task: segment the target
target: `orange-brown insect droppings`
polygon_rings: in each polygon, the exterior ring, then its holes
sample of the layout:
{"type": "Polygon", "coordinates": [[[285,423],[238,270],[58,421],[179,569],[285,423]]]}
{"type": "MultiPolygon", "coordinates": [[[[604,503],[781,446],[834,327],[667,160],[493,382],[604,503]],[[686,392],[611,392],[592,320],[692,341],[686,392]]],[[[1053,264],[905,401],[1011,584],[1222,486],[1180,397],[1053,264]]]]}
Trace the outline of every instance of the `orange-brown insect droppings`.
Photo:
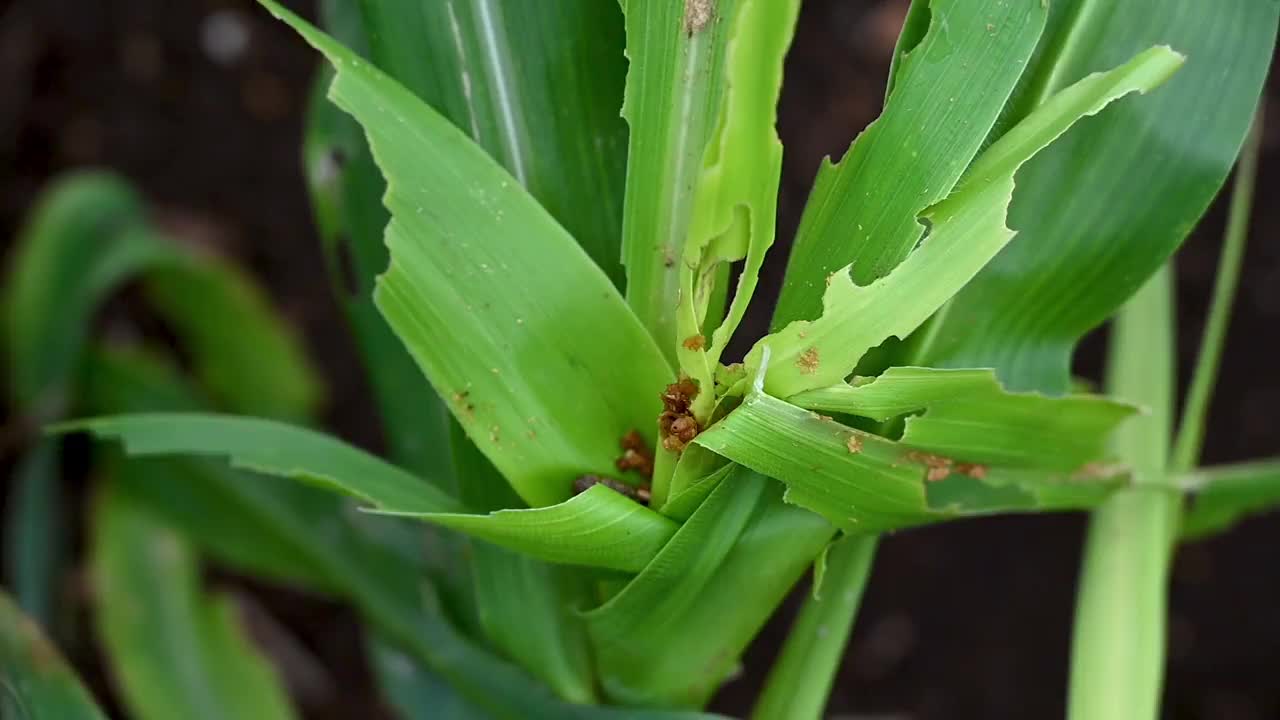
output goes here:
{"type": "Polygon", "coordinates": [[[861,452],[863,448],[863,443],[861,438],[856,435],[851,435],[847,438],[846,445],[848,451],[852,454],[856,454],[861,452]]]}
{"type": "Polygon", "coordinates": [[[705,345],[705,336],[698,334],[686,338],[683,342],[683,347],[689,350],[694,351],[702,350],[705,345]]]}
{"type": "Polygon", "coordinates": [[[664,409],[659,418],[660,437],[664,448],[673,452],[680,452],[699,433],[700,427],[689,409],[699,390],[697,383],[685,376],[678,382],[668,385],[661,395],[664,409]]]}
{"type": "Polygon", "coordinates": [[[819,355],[816,347],[810,347],[802,353],[796,361],[796,365],[802,374],[813,374],[818,370],[819,364],[819,355]]]}
{"type": "Polygon", "coordinates": [[[934,482],[943,480],[951,474],[955,462],[950,458],[923,452],[914,451],[907,454],[907,460],[922,464],[927,468],[926,481],[934,482]]]}
{"type": "Polygon", "coordinates": [[[653,452],[647,445],[638,431],[633,429],[624,435],[620,441],[620,446],[623,451],[622,455],[616,459],[615,464],[618,470],[622,472],[634,470],[647,478],[651,478],[653,473],[653,452]]]}

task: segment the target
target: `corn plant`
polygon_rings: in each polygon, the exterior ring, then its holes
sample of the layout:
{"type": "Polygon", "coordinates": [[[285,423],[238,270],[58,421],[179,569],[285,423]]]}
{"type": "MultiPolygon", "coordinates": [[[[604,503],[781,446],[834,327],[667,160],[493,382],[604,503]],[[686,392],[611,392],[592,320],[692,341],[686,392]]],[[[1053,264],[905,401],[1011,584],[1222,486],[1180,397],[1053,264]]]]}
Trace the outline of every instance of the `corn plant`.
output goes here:
{"type": "MultiPolygon", "coordinates": [[[[896,48],[883,112],[838,161],[820,167],[791,250],[769,335],[739,337],[774,239],[782,150],[773,121],[799,0],[658,0],[526,2],[329,2],[325,33],[271,0],[262,1],[330,64],[310,119],[305,158],[329,265],[365,358],[389,439],[386,460],[314,430],[272,419],[176,412],[104,416],[59,426],[121,441],[128,456],[217,456],[263,487],[319,487],[355,500],[364,517],[332,524],[372,538],[421,523],[416,556],[400,542],[333,543],[329,526],[286,505],[259,521],[264,556],[283,546],[301,555],[293,581],[349,601],[372,628],[371,652],[388,694],[407,717],[695,717],[734,671],[744,648],[811,565],[814,585],[752,715],[760,719],[820,717],[882,533],[988,514],[1092,510],[1073,654],[1070,715],[1081,718],[1155,718],[1159,705],[1166,568],[1178,537],[1207,534],[1280,499],[1280,461],[1196,469],[1199,438],[1245,232],[1252,166],[1243,166],[1215,313],[1173,452],[1168,260],[1225,181],[1249,129],[1274,45],[1280,2],[1257,0],[1102,3],[1088,0],[916,0],[896,48]],[[1106,395],[1073,391],[1070,358],[1080,337],[1117,314],[1106,395]],[[734,336],[750,348],[738,359],[728,354],[734,336]]],[[[208,553],[229,541],[196,517],[208,553]]]]}

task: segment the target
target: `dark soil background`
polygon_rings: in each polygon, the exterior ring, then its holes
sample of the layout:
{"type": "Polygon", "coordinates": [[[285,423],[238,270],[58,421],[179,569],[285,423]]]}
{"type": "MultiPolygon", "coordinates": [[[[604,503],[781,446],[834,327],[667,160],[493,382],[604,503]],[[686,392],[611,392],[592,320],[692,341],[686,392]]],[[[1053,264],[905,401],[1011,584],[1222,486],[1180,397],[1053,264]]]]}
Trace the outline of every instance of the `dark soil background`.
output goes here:
{"type": "MultiPolygon", "coordinates": [[[[351,341],[328,290],[298,161],[302,114],[316,57],[248,0],[0,0],[0,236],[10,239],[41,188],[61,171],[84,166],[112,167],[138,184],[163,219],[243,262],[296,324],[329,380],[328,426],[348,439],[376,449],[379,433],[351,341]]],[[[830,714],[868,718],[1045,718],[1062,717],[1074,589],[1084,523],[1079,516],[988,519],[905,533],[885,541],[830,706],[830,714]]],[[[1275,562],[1280,516],[1250,520],[1226,536],[1180,549],[1173,579],[1165,717],[1240,720],[1280,719],[1280,570],[1275,562]]],[[[787,151],[781,203],[780,245],[792,235],[820,157],[843,152],[854,135],[878,114],[890,52],[905,8],[904,0],[806,0],[788,65],[779,126],[787,151]]],[[[1280,382],[1266,337],[1280,328],[1280,205],[1280,107],[1274,78],[1252,239],[1208,434],[1205,461],[1216,464],[1280,452],[1280,382]]],[[[358,627],[339,607],[219,575],[214,581],[235,586],[301,695],[309,718],[382,717],[358,652],[358,627]]],[[[1193,358],[1212,284],[1225,203],[1219,201],[1178,257],[1180,361],[1184,376],[1193,358]]],[[[796,607],[795,597],[747,653],[743,675],[724,689],[713,708],[731,714],[745,714],[796,607]]],[[[111,692],[88,644],[69,651],[101,696],[111,692]]],[[[1094,338],[1081,353],[1080,372],[1096,377],[1102,341],[1094,338]]],[[[765,280],[775,289],[783,266],[775,262],[765,280]]],[[[313,2],[288,2],[311,17],[313,2]]]]}

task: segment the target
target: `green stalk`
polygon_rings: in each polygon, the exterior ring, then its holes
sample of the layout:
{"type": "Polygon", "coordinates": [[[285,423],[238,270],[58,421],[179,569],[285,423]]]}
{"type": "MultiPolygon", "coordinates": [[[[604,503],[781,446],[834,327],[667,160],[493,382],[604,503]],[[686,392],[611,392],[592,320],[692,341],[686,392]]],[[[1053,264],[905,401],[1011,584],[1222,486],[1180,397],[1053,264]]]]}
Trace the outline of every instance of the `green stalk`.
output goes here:
{"type": "Polygon", "coordinates": [[[1260,108],[1239,160],[1224,240],[1216,275],[1214,292],[1206,325],[1203,333],[1200,352],[1185,402],[1170,465],[1173,473],[1189,472],[1197,464],[1203,441],[1205,419],[1220,362],[1234,297],[1243,261],[1255,183],[1263,117],[1260,108]]]}
{"type": "Polygon", "coordinates": [[[1205,416],[1217,372],[1244,251],[1257,167],[1261,121],[1260,112],[1240,159],[1210,311],[1174,449],[1169,453],[1174,380],[1171,277],[1167,268],[1156,275],[1120,313],[1114,329],[1108,379],[1109,392],[1149,405],[1151,414],[1134,420],[1117,435],[1116,453],[1135,468],[1135,487],[1116,494],[1093,514],[1087,540],[1074,633],[1068,718],[1075,720],[1142,720],[1158,716],[1163,674],[1168,569],[1181,512],[1181,501],[1172,480],[1195,466],[1201,448],[1205,416]]]}
{"type": "Polygon", "coordinates": [[[1153,720],[1158,716],[1164,655],[1167,579],[1180,498],[1169,482],[1167,463],[1175,382],[1172,277],[1167,265],[1155,274],[1122,309],[1113,325],[1107,380],[1107,392],[1147,406],[1149,414],[1131,420],[1116,433],[1115,450],[1118,458],[1133,468],[1135,485],[1112,496],[1092,514],[1086,542],[1074,625],[1068,713],[1069,720],[1153,720]]]}
{"type": "Polygon", "coordinates": [[[878,541],[877,535],[842,538],[828,549],[825,573],[814,578],[815,591],[809,594],[789,633],[781,655],[772,668],[751,715],[752,720],[821,720],[865,587],[878,541]]]}

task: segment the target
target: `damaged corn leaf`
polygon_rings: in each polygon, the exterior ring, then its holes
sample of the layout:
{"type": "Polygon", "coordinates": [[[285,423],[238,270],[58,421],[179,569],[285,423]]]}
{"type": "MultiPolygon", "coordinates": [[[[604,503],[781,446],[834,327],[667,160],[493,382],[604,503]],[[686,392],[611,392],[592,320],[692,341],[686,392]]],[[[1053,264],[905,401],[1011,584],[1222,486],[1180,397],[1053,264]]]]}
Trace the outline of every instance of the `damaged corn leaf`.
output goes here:
{"type": "Polygon", "coordinates": [[[895,80],[881,116],[858,137],[839,164],[824,161],[815,180],[795,241],[774,319],[775,330],[792,321],[818,318],[822,310],[823,279],[840,270],[862,285],[884,276],[909,254],[924,232],[917,216],[926,208],[946,197],[976,155],[1018,80],[1043,30],[1047,10],[1042,0],[916,0],[895,58],[895,80]]]}
{"type": "MultiPolygon", "coordinates": [[[[382,424],[389,459],[410,470],[444,484],[448,491],[456,485],[449,454],[438,451],[441,439],[448,437],[449,413],[373,303],[372,292],[377,274],[385,270],[390,259],[382,235],[389,216],[379,200],[386,186],[371,156],[358,122],[331,104],[324,95],[333,75],[331,70],[316,77],[307,115],[303,154],[313,213],[335,297],[345,312],[382,424]]],[[[339,19],[330,20],[338,31],[339,19]]],[[[350,3],[335,3],[343,9],[350,3]]]]}
{"type": "Polygon", "coordinates": [[[118,439],[131,456],[208,455],[227,457],[232,467],[315,484],[372,504],[375,511],[402,516],[412,516],[444,525],[552,562],[577,563],[631,571],[644,564],[674,531],[674,522],[607,488],[582,493],[559,505],[523,510],[500,511],[492,515],[465,515],[461,504],[429,483],[374,456],[318,432],[269,420],[198,413],[148,413],[79,421],[59,425],[59,432],[86,431],[102,439],[118,439]],[[547,534],[547,527],[557,527],[560,534],[547,534]]]}
{"type": "MultiPolygon", "coordinates": [[[[619,113],[627,65],[622,54],[624,20],[617,4],[598,0],[557,0],[551,3],[514,0],[427,2],[420,0],[368,0],[359,3],[372,62],[447,118],[480,145],[543,205],[620,288],[623,277],[619,246],[628,131],[619,113]]],[[[354,48],[335,28],[334,36],[354,48]]]]}
{"type": "Polygon", "coordinates": [[[1188,56],[1186,67],[1150,98],[1124,100],[1096,119],[1078,125],[1019,172],[1017,198],[1010,209],[1009,223],[1020,235],[977,275],[914,341],[918,345],[901,364],[959,367],[994,367],[1010,389],[1059,393],[1068,391],[1070,359],[1079,338],[1111,315],[1169,256],[1203,214],[1223,182],[1241,146],[1273,56],[1280,1],[1228,0],[1208,4],[1195,0],[1144,0],[1140,1],[1054,0],[1046,36],[1002,122],[1017,122],[1055,91],[1095,70],[1112,65],[1153,44],[1168,44],[1188,56]]]}
{"type": "Polygon", "coordinates": [[[393,262],[374,293],[379,308],[471,438],[528,504],[535,506],[554,504],[569,497],[573,478],[587,472],[606,474],[612,470],[618,439],[633,429],[650,432],[659,408],[656,393],[673,375],[654,343],[607,278],[560,225],[491,158],[450,123],[397,83],[276,3],[263,3],[323,53],[338,70],[329,97],[363,123],[375,158],[389,181],[385,202],[393,215],[386,236],[393,262]]]}
{"type": "Polygon", "coordinates": [[[419,517],[477,538],[551,562],[604,568],[629,572],[639,572],[679,529],[676,522],[603,485],[595,485],[559,505],[530,509],[499,510],[487,515],[398,513],[386,510],[373,510],[380,514],[419,517]]]}
{"type": "Polygon", "coordinates": [[[991,369],[938,370],[930,368],[894,367],[875,378],[866,378],[797,394],[787,401],[805,409],[866,417],[878,421],[924,410],[924,414],[907,417],[901,441],[904,445],[946,455],[962,455],[974,462],[1071,471],[1105,456],[1111,431],[1137,411],[1138,407],[1097,395],[1050,397],[1035,393],[1010,393],[1001,386],[991,369]]]}
{"type": "Polygon", "coordinates": [[[693,401],[691,411],[704,425],[714,405],[714,371],[753,294],[766,253],[774,240],[776,209],[783,150],[774,127],[784,59],[791,40],[799,8],[799,0],[739,0],[728,37],[721,100],[716,129],[708,143],[696,183],[694,205],[679,270],[680,289],[677,322],[679,345],[676,350],[681,369],[704,388],[693,401]],[[728,282],[721,272],[726,264],[745,259],[745,265],[727,312],[708,340],[704,335],[709,304],[717,297],[716,284],[728,282]]]}
{"type": "Polygon", "coordinates": [[[94,552],[92,567],[96,597],[95,622],[131,717],[141,720],[164,720],[175,717],[209,720],[236,720],[243,718],[274,720],[296,717],[277,673],[252,645],[238,619],[232,598],[201,591],[200,570],[193,550],[177,533],[156,521],[137,505],[108,485],[94,503],[94,552]]]}
{"type": "Polygon", "coordinates": [[[0,716],[6,720],[106,720],[107,716],[98,709],[89,693],[33,620],[24,614],[7,594],[0,592],[0,706],[0,716]]]}
{"type": "Polygon", "coordinates": [[[1079,472],[1049,472],[1036,468],[986,465],[965,457],[954,458],[930,453],[843,425],[827,417],[783,401],[754,389],[738,409],[694,440],[698,444],[762,474],[775,478],[787,485],[786,500],[817,513],[848,533],[875,533],[958,517],[1016,511],[1044,511],[1093,507],[1121,484],[1121,479],[1109,477],[1105,469],[1082,468],[1079,472]]]}
{"type": "Polygon", "coordinates": [[[1014,175],[1022,165],[1081,118],[1098,113],[1116,99],[1133,92],[1147,92],[1166,80],[1182,63],[1183,57],[1167,47],[1154,47],[1138,55],[1120,67],[1088,77],[1049,98],[977,159],[952,194],[920,215],[931,229],[918,248],[888,275],[865,286],[856,285],[846,268],[829,275],[822,316],[815,321],[797,321],[760,341],[747,357],[748,368],[759,368],[764,347],[772,349],[773,360],[765,378],[765,390],[778,398],[837,383],[850,373],[864,353],[890,337],[905,338],[934,313],[1012,239],[1015,233],[1005,226],[1006,212],[1014,192],[1014,175]]]}
{"type": "Polygon", "coordinates": [[[1175,480],[1181,489],[1192,493],[1190,503],[1183,514],[1181,532],[1183,540],[1198,539],[1226,530],[1247,516],[1280,507],[1280,460],[1274,459],[1199,469],[1175,480]]]}
{"type": "Polygon", "coordinates": [[[624,6],[628,68],[622,114],[630,128],[623,217],[622,259],[626,269],[628,303],[669,361],[675,364],[678,345],[677,308],[680,303],[680,265],[693,211],[697,183],[722,104],[727,46],[732,18],[742,0],[628,0],[624,6]]]}

